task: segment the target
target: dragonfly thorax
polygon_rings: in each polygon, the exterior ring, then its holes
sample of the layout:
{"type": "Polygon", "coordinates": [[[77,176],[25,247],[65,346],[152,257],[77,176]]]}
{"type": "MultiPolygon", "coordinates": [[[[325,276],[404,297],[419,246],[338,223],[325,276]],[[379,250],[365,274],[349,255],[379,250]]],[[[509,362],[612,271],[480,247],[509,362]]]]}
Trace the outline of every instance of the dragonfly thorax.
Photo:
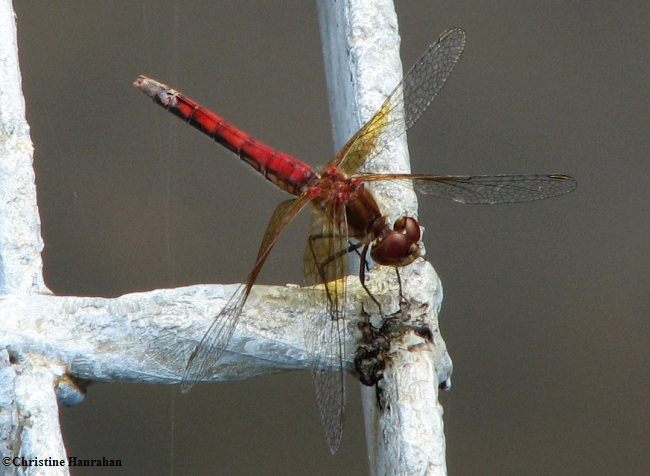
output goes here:
{"type": "Polygon", "coordinates": [[[377,230],[385,227],[385,223],[376,201],[370,192],[365,186],[364,182],[354,177],[349,177],[336,167],[329,167],[322,172],[306,191],[311,200],[312,205],[322,212],[325,216],[336,217],[347,225],[347,236],[368,244],[378,236],[377,230]]]}

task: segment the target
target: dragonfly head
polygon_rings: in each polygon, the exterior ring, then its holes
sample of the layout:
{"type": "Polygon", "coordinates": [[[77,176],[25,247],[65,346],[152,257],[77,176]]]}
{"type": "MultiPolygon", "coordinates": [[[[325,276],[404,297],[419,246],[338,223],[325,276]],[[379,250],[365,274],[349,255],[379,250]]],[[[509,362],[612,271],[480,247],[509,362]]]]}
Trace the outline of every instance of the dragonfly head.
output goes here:
{"type": "Polygon", "coordinates": [[[389,266],[404,266],[409,264],[419,257],[419,248],[417,244],[421,236],[419,224],[413,217],[400,217],[395,223],[392,230],[387,227],[384,233],[373,243],[370,253],[373,260],[380,265],[389,266]]]}

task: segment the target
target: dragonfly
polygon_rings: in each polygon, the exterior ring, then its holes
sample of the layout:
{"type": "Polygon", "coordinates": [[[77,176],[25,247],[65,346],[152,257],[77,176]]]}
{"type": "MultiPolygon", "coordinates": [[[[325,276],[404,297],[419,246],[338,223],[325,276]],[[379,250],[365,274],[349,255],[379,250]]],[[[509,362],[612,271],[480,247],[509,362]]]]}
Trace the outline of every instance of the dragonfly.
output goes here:
{"type": "Polygon", "coordinates": [[[442,34],[406,74],[371,119],[352,136],[337,155],[318,171],[296,158],[260,142],[187,96],[149,77],[141,76],[133,84],[155,102],[227,148],[281,189],[296,197],[281,202],[275,210],[267,226],[252,269],[246,279],[218,313],[189,359],[181,385],[183,392],[207,377],[217,364],[227,348],[250,292],[276,240],[298,213],[311,204],[318,218],[316,230],[309,237],[305,248],[304,271],[306,284],[321,284],[323,292],[319,293],[322,311],[313,321],[321,319],[320,331],[305,331],[320,412],[329,448],[333,454],[339,448],[342,436],[345,399],[345,364],[346,282],[349,254],[360,255],[359,279],[371,298],[377,303],[365,284],[365,272],[371,260],[376,264],[398,268],[409,265],[421,256],[420,225],[414,217],[402,216],[390,225],[368,186],[372,183],[389,182],[410,186],[421,193],[466,204],[489,204],[533,201],[566,194],[576,187],[576,180],[563,174],[501,175],[444,175],[362,172],[372,169],[372,162],[388,145],[414,125],[442,88],[464,49],[466,36],[461,28],[453,28],[442,34]]]}

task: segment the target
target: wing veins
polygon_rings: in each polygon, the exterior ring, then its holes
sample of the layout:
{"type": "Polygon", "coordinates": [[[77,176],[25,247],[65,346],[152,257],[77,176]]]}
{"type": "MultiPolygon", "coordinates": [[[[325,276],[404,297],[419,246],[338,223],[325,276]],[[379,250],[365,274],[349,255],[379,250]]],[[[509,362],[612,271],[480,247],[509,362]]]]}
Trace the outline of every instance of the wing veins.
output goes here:
{"type": "Polygon", "coordinates": [[[304,195],[298,198],[284,201],[277,206],[268,225],[258,252],[254,268],[249,274],[245,284],[240,285],[215,318],[201,340],[192,353],[185,370],[181,384],[181,391],[186,392],[197,382],[208,377],[217,364],[229,344],[244,306],[256,279],[277,239],[282,232],[309,200],[308,196],[304,195]]]}

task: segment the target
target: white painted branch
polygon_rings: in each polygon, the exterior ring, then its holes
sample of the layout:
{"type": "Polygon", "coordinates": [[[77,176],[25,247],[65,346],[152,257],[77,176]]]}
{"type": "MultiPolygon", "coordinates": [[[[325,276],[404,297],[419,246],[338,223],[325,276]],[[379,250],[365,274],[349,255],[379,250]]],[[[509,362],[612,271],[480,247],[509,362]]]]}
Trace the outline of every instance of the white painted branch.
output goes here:
{"type": "Polygon", "coordinates": [[[25,116],[25,105],[22,93],[22,86],[17,52],[16,29],[12,7],[10,0],[0,0],[0,258],[0,293],[16,292],[25,293],[46,291],[42,276],[42,263],[40,254],[43,244],[40,234],[40,221],[36,200],[36,191],[32,161],[33,149],[25,116]]]}
{"type": "MultiPolygon", "coordinates": [[[[411,306],[411,318],[418,318],[430,328],[433,334],[433,343],[408,333],[403,340],[391,343],[391,354],[383,379],[379,383],[381,403],[374,388],[362,388],[371,473],[378,475],[446,475],[445,448],[441,407],[438,401],[438,385],[450,385],[451,361],[439,332],[437,320],[442,298],[442,286],[432,266],[422,259],[401,271],[405,295],[411,306]]],[[[337,150],[370,118],[401,79],[402,69],[399,57],[399,36],[394,6],[390,0],[345,0],[337,2],[318,0],[320,21],[335,146],[337,150]]],[[[385,186],[375,192],[383,211],[391,217],[407,214],[416,216],[417,205],[414,194],[403,187],[385,186]]],[[[404,135],[373,164],[373,172],[403,172],[409,170],[408,151],[404,135]]]]}
{"type": "Polygon", "coordinates": [[[13,391],[14,404],[18,414],[18,425],[16,429],[16,442],[20,442],[20,448],[14,448],[12,452],[3,454],[3,457],[16,454],[20,464],[12,462],[12,466],[17,468],[17,474],[34,475],[68,475],[67,466],[39,466],[35,460],[61,460],[66,461],[66,454],[58,417],[58,407],[55,382],[64,376],[66,370],[65,366],[40,354],[29,356],[17,370],[13,391]]]}
{"type": "MultiPolygon", "coordinates": [[[[36,192],[32,159],[33,150],[25,117],[25,106],[21,88],[21,80],[18,61],[15,20],[10,0],[0,0],[0,294],[17,293],[27,296],[32,293],[47,292],[42,276],[40,222],[36,200],[36,192]]],[[[9,343],[2,332],[16,315],[7,317],[0,318],[0,445],[2,474],[30,474],[67,475],[67,467],[33,467],[14,464],[14,458],[50,457],[56,459],[66,458],[58,420],[58,409],[54,382],[64,371],[63,366],[39,355],[32,357],[20,367],[10,364],[9,343]]]]}
{"type": "MultiPolygon", "coordinates": [[[[31,354],[43,354],[62,363],[77,377],[92,380],[158,383],[178,383],[192,351],[217,313],[236,289],[236,285],[196,285],[187,287],[129,294],[114,298],[37,295],[8,295],[0,298],[0,322],[4,323],[0,335],[0,346],[9,345],[15,358],[31,354]]],[[[238,380],[289,369],[308,368],[307,355],[303,341],[302,314],[309,309],[310,298],[306,289],[295,286],[259,286],[254,287],[229,346],[214,372],[206,381],[238,380]]],[[[351,290],[355,292],[360,285],[349,278],[351,290]]],[[[350,303],[356,307],[348,312],[359,312],[361,303],[350,303]]],[[[351,340],[358,338],[358,333],[350,327],[351,340]]]]}

